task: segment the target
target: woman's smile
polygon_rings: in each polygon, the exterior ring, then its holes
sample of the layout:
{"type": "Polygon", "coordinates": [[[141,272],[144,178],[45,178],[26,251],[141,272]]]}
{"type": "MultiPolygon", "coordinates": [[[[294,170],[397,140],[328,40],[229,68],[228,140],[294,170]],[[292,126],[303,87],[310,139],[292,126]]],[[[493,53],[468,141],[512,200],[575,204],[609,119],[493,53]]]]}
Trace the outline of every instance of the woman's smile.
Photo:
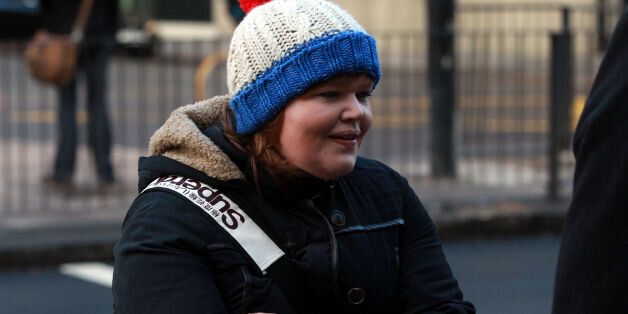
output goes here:
{"type": "Polygon", "coordinates": [[[345,131],[336,132],[328,136],[331,140],[349,149],[357,148],[358,142],[357,140],[360,134],[360,132],[356,130],[347,130],[345,131]]]}

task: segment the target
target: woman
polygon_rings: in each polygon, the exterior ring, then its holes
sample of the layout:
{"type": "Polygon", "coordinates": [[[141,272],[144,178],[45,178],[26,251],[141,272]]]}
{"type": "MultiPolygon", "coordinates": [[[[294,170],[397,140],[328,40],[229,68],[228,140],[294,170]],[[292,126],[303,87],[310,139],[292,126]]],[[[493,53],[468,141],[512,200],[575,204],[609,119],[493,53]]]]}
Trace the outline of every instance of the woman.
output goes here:
{"type": "Polygon", "coordinates": [[[132,205],[124,222],[121,238],[115,248],[114,307],[118,313],[474,313],[473,305],[465,302],[443,254],[432,223],[425,210],[404,178],[380,162],[358,157],[358,149],[372,122],[369,96],[381,76],[374,40],[343,10],[325,0],[276,0],[254,6],[248,2],[240,2],[248,13],[233,35],[227,67],[230,94],[177,109],[150,140],[151,157],[140,159],[140,195],[132,205]]]}

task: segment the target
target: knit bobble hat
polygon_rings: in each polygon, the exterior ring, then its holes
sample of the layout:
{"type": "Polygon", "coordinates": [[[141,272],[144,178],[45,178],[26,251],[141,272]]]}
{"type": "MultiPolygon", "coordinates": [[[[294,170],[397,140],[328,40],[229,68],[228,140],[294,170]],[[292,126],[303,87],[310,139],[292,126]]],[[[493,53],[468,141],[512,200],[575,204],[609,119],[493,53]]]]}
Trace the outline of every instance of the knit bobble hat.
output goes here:
{"type": "Polygon", "coordinates": [[[232,38],[227,63],[227,77],[231,108],[235,114],[237,134],[250,134],[260,129],[277,115],[291,99],[305,92],[309,87],[340,74],[366,73],[377,83],[381,75],[375,41],[349,14],[334,4],[324,0],[241,0],[241,7],[248,13],[236,29],[232,38]]]}

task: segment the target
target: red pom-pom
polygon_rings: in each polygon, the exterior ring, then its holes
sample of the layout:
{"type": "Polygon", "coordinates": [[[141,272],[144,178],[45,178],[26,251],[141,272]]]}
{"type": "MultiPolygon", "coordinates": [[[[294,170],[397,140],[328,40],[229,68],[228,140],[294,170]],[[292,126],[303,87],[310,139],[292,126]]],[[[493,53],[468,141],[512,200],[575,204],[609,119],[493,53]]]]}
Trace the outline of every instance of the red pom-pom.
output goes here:
{"type": "Polygon", "coordinates": [[[272,0],[240,0],[240,6],[244,12],[248,14],[252,9],[258,6],[271,1],[272,0]]]}

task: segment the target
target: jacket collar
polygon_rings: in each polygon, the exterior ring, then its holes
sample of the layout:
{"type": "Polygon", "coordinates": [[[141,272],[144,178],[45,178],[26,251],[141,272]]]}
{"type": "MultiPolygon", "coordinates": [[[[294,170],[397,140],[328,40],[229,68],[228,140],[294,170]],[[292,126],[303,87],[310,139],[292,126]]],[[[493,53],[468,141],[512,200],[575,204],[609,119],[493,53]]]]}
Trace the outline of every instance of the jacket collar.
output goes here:
{"type": "Polygon", "coordinates": [[[216,123],[220,120],[221,107],[230,101],[228,96],[218,96],[213,98],[182,107],[175,110],[161,127],[151,137],[149,145],[149,156],[165,156],[196,169],[215,179],[224,180],[244,179],[245,176],[237,165],[213,141],[203,134],[202,130],[206,129],[210,125],[216,123]]]}

